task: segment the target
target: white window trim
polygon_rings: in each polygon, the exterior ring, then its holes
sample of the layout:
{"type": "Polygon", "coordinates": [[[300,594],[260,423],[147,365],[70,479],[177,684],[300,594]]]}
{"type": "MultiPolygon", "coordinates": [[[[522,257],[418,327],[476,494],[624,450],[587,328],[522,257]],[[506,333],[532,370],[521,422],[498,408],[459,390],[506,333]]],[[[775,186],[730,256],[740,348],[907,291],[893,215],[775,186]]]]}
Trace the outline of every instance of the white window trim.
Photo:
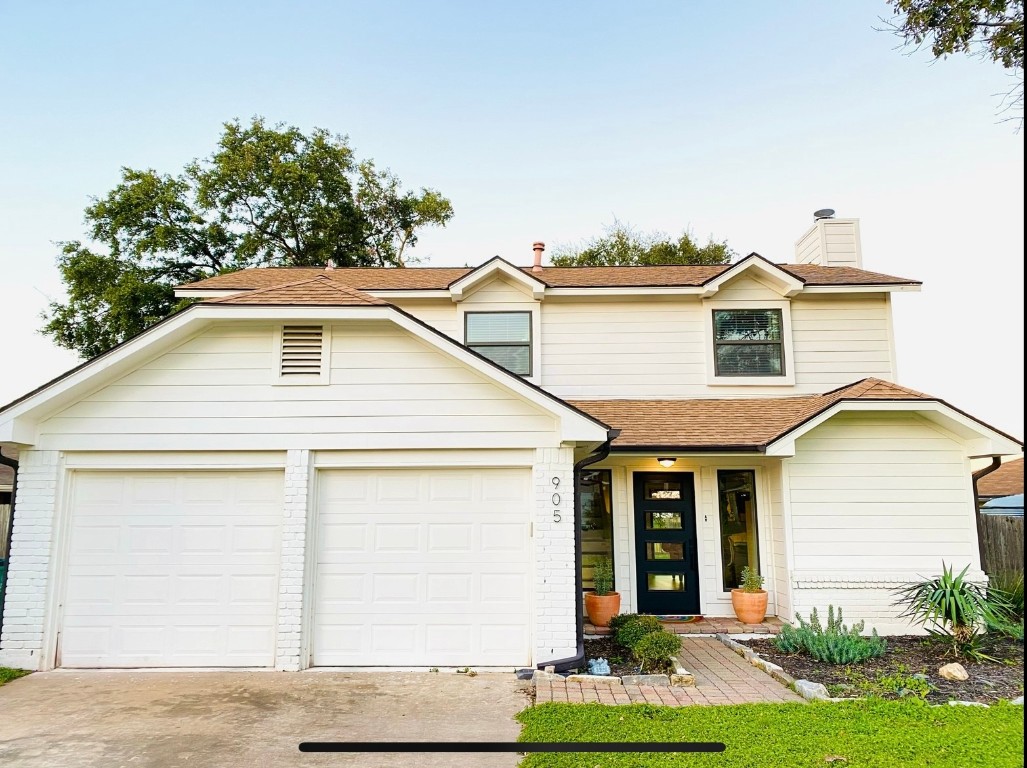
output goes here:
{"type": "Polygon", "coordinates": [[[273,385],[278,386],[299,386],[326,385],[330,384],[332,329],[330,325],[319,323],[310,323],[298,321],[276,325],[274,337],[274,361],[275,365],[273,385]],[[320,326],[322,333],[321,367],[319,374],[282,376],[283,330],[288,325],[320,326]]]}
{"type": "Polygon", "coordinates": [[[488,313],[531,312],[531,376],[514,374],[533,384],[540,385],[542,380],[541,337],[541,310],[539,301],[532,301],[523,303],[501,303],[473,304],[467,305],[463,303],[457,304],[457,339],[466,346],[466,325],[465,314],[470,313],[488,313]]]}
{"type": "Polygon", "coordinates": [[[790,310],[791,302],[787,300],[758,300],[730,301],[703,301],[705,347],[706,353],[707,386],[795,386],[795,370],[790,310]],[[716,375],[713,314],[715,310],[730,310],[733,309],[775,309],[781,311],[782,321],[782,348],[784,356],[785,376],[720,376],[716,375]]]}

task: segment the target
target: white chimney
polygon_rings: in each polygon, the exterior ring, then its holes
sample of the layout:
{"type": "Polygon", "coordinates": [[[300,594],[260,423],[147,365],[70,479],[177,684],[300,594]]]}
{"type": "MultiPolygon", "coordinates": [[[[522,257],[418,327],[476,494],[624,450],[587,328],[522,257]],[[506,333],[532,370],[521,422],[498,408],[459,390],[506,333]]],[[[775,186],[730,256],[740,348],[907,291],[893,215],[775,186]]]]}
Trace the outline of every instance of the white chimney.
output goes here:
{"type": "Polygon", "coordinates": [[[859,219],[851,218],[834,218],[834,211],[830,209],[821,209],[814,214],[814,224],[795,242],[795,253],[796,263],[820,264],[826,266],[841,266],[862,269],[862,258],[859,219]]]}

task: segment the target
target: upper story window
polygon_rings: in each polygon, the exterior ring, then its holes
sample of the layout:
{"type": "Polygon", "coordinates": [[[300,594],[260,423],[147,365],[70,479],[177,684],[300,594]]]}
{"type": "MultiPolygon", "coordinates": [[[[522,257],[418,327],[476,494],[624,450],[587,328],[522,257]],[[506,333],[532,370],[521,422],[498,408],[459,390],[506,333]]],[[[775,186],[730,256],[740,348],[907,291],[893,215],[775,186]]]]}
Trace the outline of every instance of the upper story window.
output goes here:
{"type": "Polygon", "coordinates": [[[741,376],[784,376],[786,372],[785,366],[782,309],[729,309],[731,310],[713,310],[714,350],[715,375],[728,377],[741,376]]]}
{"type": "Polygon", "coordinates": [[[523,311],[512,312],[468,312],[464,314],[465,324],[464,342],[466,346],[516,374],[527,376],[532,375],[532,363],[531,312],[523,311]]]}

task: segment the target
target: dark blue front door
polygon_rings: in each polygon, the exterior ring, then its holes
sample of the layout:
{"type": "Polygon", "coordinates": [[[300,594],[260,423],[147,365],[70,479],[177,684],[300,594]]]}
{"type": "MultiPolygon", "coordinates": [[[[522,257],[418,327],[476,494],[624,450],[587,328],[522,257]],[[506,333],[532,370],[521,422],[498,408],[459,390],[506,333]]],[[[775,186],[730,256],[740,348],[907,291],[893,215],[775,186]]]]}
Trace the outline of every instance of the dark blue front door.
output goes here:
{"type": "Polygon", "coordinates": [[[634,473],[634,500],[638,612],[659,615],[695,615],[700,613],[693,473],[676,472],[672,473],[634,473]]]}

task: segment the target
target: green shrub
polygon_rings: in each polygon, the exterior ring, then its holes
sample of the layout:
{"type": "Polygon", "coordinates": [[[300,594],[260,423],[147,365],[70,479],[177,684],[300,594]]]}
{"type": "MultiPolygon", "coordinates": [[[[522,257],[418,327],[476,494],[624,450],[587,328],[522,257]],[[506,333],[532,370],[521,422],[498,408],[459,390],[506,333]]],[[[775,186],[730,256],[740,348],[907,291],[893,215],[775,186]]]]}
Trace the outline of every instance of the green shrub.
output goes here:
{"type": "Polygon", "coordinates": [[[608,595],[613,591],[614,575],[612,561],[607,557],[602,557],[595,562],[593,566],[593,583],[595,596],[604,596],[608,595]]]}
{"type": "Polygon", "coordinates": [[[859,662],[882,655],[886,649],[886,641],[877,635],[876,630],[868,637],[861,634],[864,628],[864,621],[857,622],[850,628],[844,624],[841,607],[836,614],[833,606],[829,606],[827,628],[822,626],[816,608],[811,611],[809,623],[796,613],[798,627],[784,626],[773,642],[777,649],[786,653],[802,653],[822,662],[839,665],[859,662]]]}
{"type": "Polygon", "coordinates": [[[616,642],[627,649],[634,650],[640,640],[646,636],[662,630],[662,624],[655,616],[639,615],[632,620],[622,625],[616,633],[616,642]]]}
{"type": "Polygon", "coordinates": [[[943,563],[941,576],[909,584],[897,590],[895,604],[904,607],[899,616],[908,618],[925,627],[930,634],[944,638],[950,645],[950,650],[955,656],[977,660],[995,660],[979,651],[980,631],[983,627],[1009,622],[1011,605],[1002,592],[995,591],[989,592],[985,587],[966,578],[969,565],[956,576],[953,569],[943,563]]]}
{"type": "Polygon", "coordinates": [[[635,645],[633,651],[635,658],[641,663],[641,670],[662,668],[681,650],[681,640],[678,635],[660,630],[644,635],[635,645]]]}
{"type": "Polygon", "coordinates": [[[1024,574],[1020,572],[1011,572],[1007,571],[991,576],[989,580],[989,595],[1000,600],[1008,605],[1007,609],[1013,621],[1024,619],[1024,574]]]}
{"type": "Polygon", "coordinates": [[[611,630],[613,635],[616,636],[621,627],[638,619],[642,615],[635,613],[623,613],[615,616],[611,619],[608,626],[611,630]]]}

